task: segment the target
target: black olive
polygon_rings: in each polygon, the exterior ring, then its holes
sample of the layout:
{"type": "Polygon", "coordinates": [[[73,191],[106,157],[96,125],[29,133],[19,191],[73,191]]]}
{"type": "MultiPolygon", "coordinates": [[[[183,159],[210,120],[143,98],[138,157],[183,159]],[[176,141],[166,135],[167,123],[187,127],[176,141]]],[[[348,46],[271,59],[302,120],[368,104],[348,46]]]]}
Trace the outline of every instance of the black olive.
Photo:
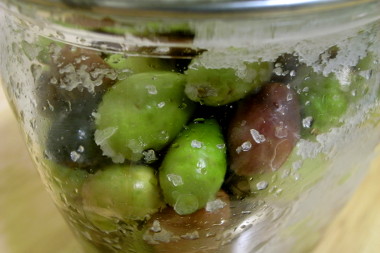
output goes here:
{"type": "Polygon", "coordinates": [[[108,159],[102,155],[102,152],[95,142],[94,139],[95,126],[92,114],[94,107],[87,104],[86,106],[82,104],[72,104],[72,111],[60,113],[53,123],[47,136],[46,149],[46,153],[48,157],[57,163],[70,167],[85,168],[92,170],[101,163],[105,162],[108,159]]]}

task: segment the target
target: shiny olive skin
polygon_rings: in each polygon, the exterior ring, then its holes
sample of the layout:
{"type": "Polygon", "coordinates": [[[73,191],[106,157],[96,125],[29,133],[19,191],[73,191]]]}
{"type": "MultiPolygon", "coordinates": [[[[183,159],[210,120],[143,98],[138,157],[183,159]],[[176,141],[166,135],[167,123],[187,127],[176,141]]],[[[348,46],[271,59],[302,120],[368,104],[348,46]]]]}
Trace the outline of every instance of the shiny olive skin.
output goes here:
{"type": "Polygon", "coordinates": [[[59,113],[53,122],[49,130],[46,141],[46,148],[45,152],[50,159],[59,164],[70,167],[77,168],[87,168],[92,170],[102,163],[108,160],[102,153],[101,149],[96,144],[94,140],[95,125],[90,104],[86,106],[72,104],[72,111],[59,113]]]}
{"type": "Polygon", "coordinates": [[[204,207],[206,203],[214,198],[216,193],[220,188],[223,182],[227,166],[225,146],[224,140],[219,126],[215,120],[204,120],[206,121],[191,124],[175,139],[166,154],[159,170],[159,180],[165,201],[172,206],[177,213],[183,215],[190,214],[204,207]]]}
{"type": "Polygon", "coordinates": [[[133,74],[163,70],[170,71],[173,67],[171,62],[163,60],[165,59],[153,58],[142,57],[130,56],[126,56],[118,54],[113,54],[105,58],[105,62],[114,69],[126,71],[129,75],[133,74]]]}
{"type": "Polygon", "coordinates": [[[185,81],[183,75],[166,71],[158,71],[135,74],[115,84],[103,97],[103,99],[97,111],[96,122],[97,129],[95,135],[96,142],[101,146],[104,154],[112,158],[113,162],[120,163],[126,160],[137,161],[143,158],[143,154],[148,150],[158,151],[167,146],[182,129],[189,119],[194,109],[194,103],[187,99],[183,91],[185,81]]]}
{"type": "Polygon", "coordinates": [[[272,64],[267,62],[260,62],[246,63],[245,65],[244,75],[240,76],[237,74],[238,70],[231,68],[223,68],[217,69],[207,68],[203,66],[198,66],[196,58],[189,66],[185,72],[186,78],[186,85],[185,92],[188,97],[192,100],[208,106],[219,106],[228,104],[239,100],[252,93],[270,79],[272,68],[272,64]]]}
{"type": "Polygon", "coordinates": [[[221,235],[226,227],[231,216],[229,196],[223,191],[219,191],[214,202],[216,206],[215,209],[201,209],[190,215],[179,215],[170,207],[164,209],[160,212],[154,214],[148,222],[144,236],[145,241],[153,246],[156,253],[177,253],[179,248],[184,253],[212,253],[217,251],[223,241],[214,239],[221,235]],[[191,236],[196,236],[191,240],[191,236]],[[160,236],[163,234],[168,236],[160,236]]]}
{"type": "Polygon", "coordinates": [[[246,99],[239,104],[238,108],[229,125],[228,138],[228,143],[230,162],[230,169],[234,171],[237,175],[251,176],[257,173],[277,170],[285,161],[300,137],[301,122],[300,115],[300,107],[297,93],[286,85],[279,83],[271,83],[264,86],[260,92],[246,99]]]}
{"type": "Polygon", "coordinates": [[[96,226],[103,230],[107,230],[112,231],[117,229],[118,220],[129,222],[136,220],[144,220],[165,206],[161,199],[160,192],[154,170],[150,167],[142,165],[111,165],[97,171],[94,175],[90,175],[82,187],[82,191],[83,207],[87,218],[96,226]]]}

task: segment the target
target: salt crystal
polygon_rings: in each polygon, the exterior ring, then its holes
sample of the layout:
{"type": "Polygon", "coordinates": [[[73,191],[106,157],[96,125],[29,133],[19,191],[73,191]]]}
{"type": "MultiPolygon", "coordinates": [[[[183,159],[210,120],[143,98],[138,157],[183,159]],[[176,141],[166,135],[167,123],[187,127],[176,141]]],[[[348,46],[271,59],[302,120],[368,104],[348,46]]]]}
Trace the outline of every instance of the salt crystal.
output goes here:
{"type": "Polygon", "coordinates": [[[205,209],[208,212],[213,212],[219,209],[220,209],[224,208],[227,204],[221,200],[219,199],[218,199],[211,201],[207,202],[205,209]]]}
{"type": "Polygon", "coordinates": [[[241,146],[242,151],[249,151],[252,147],[252,145],[250,141],[245,141],[247,142],[244,142],[241,146]]]}
{"type": "Polygon", "coordinates": [[[314,119],[310,116],[307,117],[302,120],[302,124],[304,128],[310,128],[313,120],[314,119]]]}
{"type": "Polygon", "coordinates": [[[70,152],[70,156],[71,160],[75,162],[79,160],[81,156],[80,154],[75,151],[71,151],[73,152],[70,152]]]}
{"type": "Polygon", "coordinates": [[[267,188],[268,186],[268,182],[264,181],[261,181],[257,183],[256,186],[257,190],[263,190],[267,188]]]}
{"type": "Polygon", "coordinates": [[[192,140],[191,145],[191,147],[196,148],[202,148],[203,144],[203,143],[197,140],[192,140]]]}
{"type": "Polygon", "coordinates": [[[250,132],[253,139],[256,143],[261,143],[265,141],[266,140],[263,134],[262,136],[258,131],[254,129],[250,129],[250,132]]]}
{"type": "Polygon", "coordinates": [[[174,186],[179,186],[184,184],[181,176],[174,174],[169,174],[168,173],[167,178],[174,186]]]}

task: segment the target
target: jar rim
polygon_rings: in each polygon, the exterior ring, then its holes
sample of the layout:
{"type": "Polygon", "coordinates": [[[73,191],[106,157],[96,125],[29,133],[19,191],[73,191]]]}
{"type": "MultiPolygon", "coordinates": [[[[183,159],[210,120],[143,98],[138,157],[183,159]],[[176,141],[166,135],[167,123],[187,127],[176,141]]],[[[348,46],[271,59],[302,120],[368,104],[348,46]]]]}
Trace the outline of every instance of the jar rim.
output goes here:
{"type": "Polygon", "coordinates": [[[124,10],[148,11],[161,12],[169,12],[202,13],[221,13],[242,12],[249,13],[273,11],[308,9],[316,8],[331,9],[337,9],[352,6],[360,5],[372,2],[376,2],[376,0],[290,0],[285,1],[283,0],[193,0],[191,1],[171,0],[88,0],[24,0],[19,2],[37,3],[39,5],[58,5],[63,4],[71,7],[89,10],[93,8],[102,8],[124,10]]]}

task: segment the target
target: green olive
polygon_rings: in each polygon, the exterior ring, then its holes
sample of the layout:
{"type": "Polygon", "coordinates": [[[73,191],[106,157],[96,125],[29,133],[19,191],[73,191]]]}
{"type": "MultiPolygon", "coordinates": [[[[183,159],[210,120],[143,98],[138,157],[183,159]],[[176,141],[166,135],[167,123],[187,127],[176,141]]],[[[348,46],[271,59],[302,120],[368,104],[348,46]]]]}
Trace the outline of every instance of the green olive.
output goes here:
{"type": "Polygon", "coordinates": [[[119,54],[113,54],[108,56],[105,60],[106,63],[114,69],[119,70],[125,71],[127,76],[128,75],[140,73],[156,71],[160,70],[164,70],[171,71],[174,67],[170,61],[162,59],[156,58],[141,57],[131,56],[127,56],[119,54]]]}
{"type": "Polygon", "coordinates": [[[59,203],[59,206],[66,210],[75,210],[76,213],[82,213],[82,200],[80,192],[83,184],[87,179],[90,175],[87,171],[82,169],[76,168],[71,168],[57,164],[52,161],[43,159],[42,165],[46,172],[48,176],[47,181],[48,181],[49,189],[52,193],[54,200],[59,203]]]}
{"type": "Polygon", "coordinates": [[[346,94],[340,89],[340,84],[338,80],[331,76],[329,77],[320,79],[312,81],[310,81],[310,89],[309,93],[305,97],[309,102],[309,104],[305,105],[304,111],[305,115],[313,117],[312,131],[321,132],[328,131],[330,127],[339,126],[339,122],[341,118],[346,111],[348,106],[348,102],[346,94]],[[312,82],[316,82],[313,85],[312,82]]]}
{"type": "Polygon", "coordinates": [[[208,68],[197,63],[195,59],[190,65],[188,70],[185,73],[187,77],[187,82],[185,92],[190,99],[210,106],[218,106],[227,104],[239,100],[255,91],[257,89],[263,84],[269,80],[272,70],[272,63],[262,62],[244,63],[245,68],[242,74],[238,74],[238,70],[231,68],[222,68],[216,69],[208,68]]]}
{"type": "Polygon", "coordinates": [[[158,184],[154,170],[148,166],[138,165],[124,166],[126,165],[112,165],[102,170],[97,171],[95,174],[89,176],[82,188],[83,207],[86,215],[89,220],[102,229],[112,231],[119,220],[125,221],[138,220],[143,220],[162,208],[164,204],[161,200],[158,184]]]}
{"type": "Polygon", "coordinates": [[[95,133],[95,139],[98,145],[100,145],[104,154],[112,158],[114,162],[122,162],[126,159],[136,161],[143,157],[144,151],[149,150],[158,151],[167,145],[179,133],[190,117],[194,108],[193,103],[187,99],[183,91],[185,81],[183,75],[165,71],[135,74],[116,84],[104,95],[103,100],[98,109],[96,120],[97,129],[95,133]]]}
{"type": "Polygon", "coordinates": [[[333,127],[339,127],[342,117],[347,111],[351,95],[349,91],[346,91],[341,83],[333,73],[328,76],[324,76],[321,74],[316,73],[308,68],[298,70],[307,74],[300,74],[298,79],[292,83],[297,85],[300,92],[300,102],[303,107],[302,113],[304,121],[303,122],[304,129],[302,131],[302,135],[306,137],[311,135],[315,135],[329,131],[333,127]]]}
{"type": "Polygon", "coordinates": [[[165,157],[160,168],[159,179],[165,201],[172,206],[177,213],[181,215],[190,214],[204,207],[208,201],[213,200],[217,192],[222,185],[227,166],[226,159],[226,152],[223,137],[219,126],[215,120],[206,120],[202,123],[194,123],[188,126],[178,137],[172,144],[165,157]]]}

